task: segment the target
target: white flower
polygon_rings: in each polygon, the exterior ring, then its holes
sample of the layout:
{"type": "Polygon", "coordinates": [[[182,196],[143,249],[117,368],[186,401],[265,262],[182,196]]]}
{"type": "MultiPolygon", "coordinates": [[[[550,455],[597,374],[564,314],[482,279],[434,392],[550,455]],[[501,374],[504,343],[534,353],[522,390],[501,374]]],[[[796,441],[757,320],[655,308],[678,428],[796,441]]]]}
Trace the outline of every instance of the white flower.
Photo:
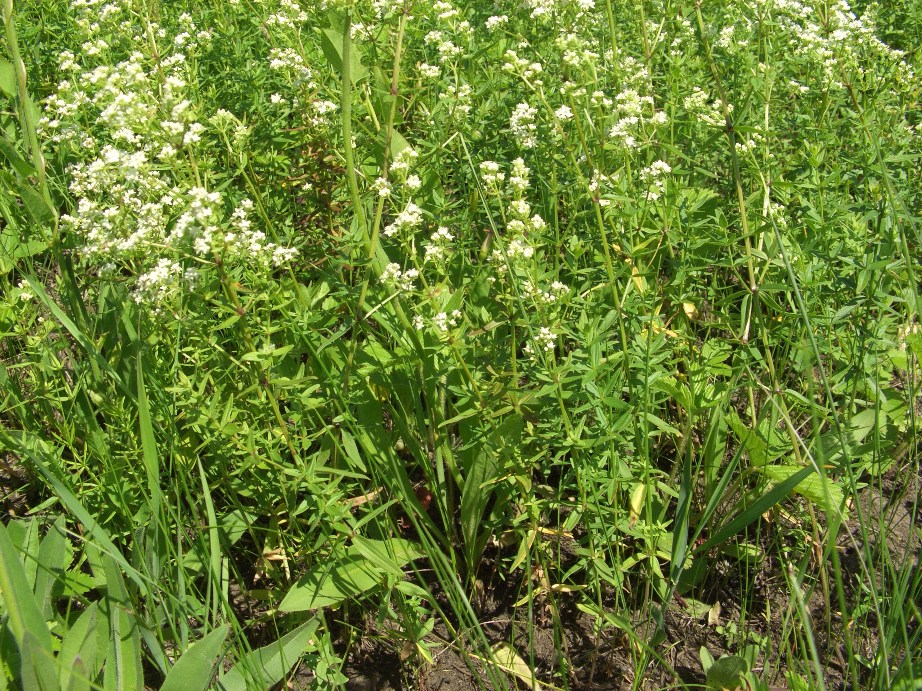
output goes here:
{"type": "Polygon", "coordinates": [[[500,171],[499,164],[493,161],[482,161],[479,166],[484,184],[489,185],[497,185],[505,179],[505,174],[500,171]]]}
{"type": "Polygon", "coordinates": [[[533,356],[542,351],[551,353],[554,349],[556,337],[549,327],[541,327],[534,336],[531,343],[527,344],[524,349],[527,354],[533,356]]]}
{"type": "Polygon", "coordinates": [[[422,223],[422,210],[415,204],[410,202],[404,210],[400,212],[392,223],[385,227],[383,232],[385,236],[391,237],[399,231],[411,229],[416,227],[422,223]]]}
{"type": "Polygon", "coordinates": [[[449,328],[457,325],[458,321],[462,317],[460,310],[455,309],[449,314],[445,312],[439,312],[433,317],[432,322],[436,329],[444,334],[448,332],[449,328]]]}
{"type": "Polygon", "coordinates": [[[372,185],[372,189],[376,190],[379,197],[387,197],[391,195],[392,187],[385,177],[378,177],[372,185]]]}
{"type": "Polygon", "coordinates": [[[318,100],[313,102],[313,107],[319,115],[324,115],[334,111],[338,108],[337,104],[331,101],[325,100],[318,100]]]}
{"type": "Polygon", "coordinates": [[[392,286],[401,291],[408,291],[412,290],[414,286],[413,281],[419,276],[419,272],[415,269],[410,269],[406,271],[401,271],[400,266],[395,263],[390,263],[382,272],[380,279],[381,282],[392,286]]]}
{"type": "Polygon", "coordinates": [[[528,188],[530,171],[520,156],[513,161],[510,179],[510,185],[516,193],[521,194],[528,188]]]}
{"type": "Polygon", "coordinates": [[[519,103],[513,112],[510,117],[510,129],[515,137],[523,148],[534,148],[537,142],[536,135],[537,127],[535,123],[535,117],[537,114],[537,109],[525,103],[519,103]]]}
{"type": "Polygon", "coordinates": [[[423,77],[430,78],[438,78],[441,74],[439,66],[435,65],[431,65],[426,63],[420,63],[419,68],[420,73],[423,77]]]}

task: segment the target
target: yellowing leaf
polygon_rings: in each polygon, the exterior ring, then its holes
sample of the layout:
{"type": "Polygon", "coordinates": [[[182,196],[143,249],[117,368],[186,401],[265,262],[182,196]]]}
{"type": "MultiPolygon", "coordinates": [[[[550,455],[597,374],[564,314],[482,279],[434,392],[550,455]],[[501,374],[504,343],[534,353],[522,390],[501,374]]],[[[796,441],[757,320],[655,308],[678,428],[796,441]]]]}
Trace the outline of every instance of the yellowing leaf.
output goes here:
{"type": "Polygon", "coordinates": [[[640,273],[636,266],[632,265],[631,268],[632,279],[638,291],[641,295],[645,292],[646,286],[646,281],[640,273]]]}
{"type": "Polygon", "coordinates": [[[629,522],[632,527],[640,517],[644,504],[646,493],[646,485],[642,484],[638,484],[632,492],[630,502],[630,513],[629,522]]]}
{"type": "Polygon", "coordinates": [[[539,691],[543,688],[536,680],[533,672],[519,655],[515,651],[512,647],[505,643],[498,643],[493,648],[494,659],[497,665],[505,671],[517,677],[527,685],[531,689],[539,691]]]}
{"type": "Polygon", "coordinates": [[[708,611],[708,625],[713,627],[719,625],[722,606],[718,600],[708,611]]]}

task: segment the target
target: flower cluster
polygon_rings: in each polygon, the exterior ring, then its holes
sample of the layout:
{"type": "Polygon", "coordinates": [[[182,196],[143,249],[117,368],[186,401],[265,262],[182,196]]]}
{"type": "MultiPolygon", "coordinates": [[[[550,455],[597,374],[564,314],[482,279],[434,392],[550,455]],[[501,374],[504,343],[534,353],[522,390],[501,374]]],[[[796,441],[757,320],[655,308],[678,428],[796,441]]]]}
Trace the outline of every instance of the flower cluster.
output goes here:
{"type": "MultiPolygon", "coordinates": [[[[66,51],[59,56],[62,69],[68,76],[45,102],[39,129],[52,142],[71,149],[73,162],[67,168],[74,208],[61,217],[61,229],[79,238],[77,252],[101,275],[119,267],[135,275],[132,286],[134,300],[160,310],[166,301],[194,287],[194,272],[188,268],[191,260],[204,265],[213,257],[244,262],[257,268],[277,266],[294,258],[298,251],[267,242],[263,232],[255,228],[246,214],[253,205],[245,200],[226,218],[222,196],[201,186],[185,186],[166,171],[181,168],[185,159],[195,160],[208,137],[233,131],[234,142],[243,142],[247,131],[231,113],[220,111],[210,118],[200,119],[194,103],[197,88],[190,80],[184,51],[197,49],[213,38],[210,30],[198,29],[190,14],[178,17],[178,32],[171,40],[159,26],[152,26],[153,34],[170,48],[152,58],[137,49],[115,65],[106,64],[101,40],[92,41],[93,49],[82,53],[81,60],[99,59],[102,65],[82,65],[75,55],[66,51]]],[[[87,0],[73,4],[83,14],[81,26],[91,36],[121,13],[118,3],[102,5],[87,0]]]]}
{"type": "Polygon", "coordinates": [[[437,262],[445,258],[451,247],[454,237],[446,226],[439,226],[435,232],[430,236],[430,242],[426,245],[424,259],[425,263],[437,262]]]}
{"type": "Polygon", "coordinates": [[[298,28],[308,20],[308,16],[294,0],[278,0],[278,10],[266,19],[266,26],[277,26],[294,29],[298,28]]]}
{"type": "Polygon", "coordinates": [[[389,263],[382,272],[380,276],[380,282],[401,291],[410,291],[414,289],[414,282],[419,276],[418,270],[414,269],[409,269],[406,271],[402,271],[399,264],[395,263],[389,263]]]}
{"type": "Polygon", "coordinates": [[[656,111],[653,97],[639,94],[635,89],[626,89],[615,96],[615,104],[618,119],[609,131],[609,138],[620,141],[624,149],[631,150],[638,148],[641,143],[638,138],[643,138],[647,136],[645,125],[656,127],[666,125],[669,119],[663,111],[656,111]]]}
{"type": "MultiPolygon", "coordinates": [[[[692,88],[692,93],[684,98],[683,104],[686,111],[691,115],[707,125],[714,126],[723,126],[725,123],[723,113],[719,103],[711,100],[708,94],[697,86],[692,88]]],[[[732,104],[727,104],[729,112],[732,112],[732,104]]]]}
{"type": "Polygon", "coordinates": [[[136,303],[149,305],[154,313],[160,314],[163,305],[186,288],[190,288],[194,286],[196,275],[195,271],[191,269],[184,270],[180,263],[166,258],[160,258],[152,269],[140,275],[136,280],[133,297],[136,303]]]}
{"type": "Polygon", "coordinates": [[[506,72],[517,75],[532,87],[542,86],[543,82],[540,77],[543,72],[543,66],[538,62],[529,60],[518,56],[516,52],[512,50],[507,50],[504,57],[505,61],[502,68],[506,72]]]}
{"type": "Polygon", "coordinates": [[[534,148],[537,143],[537,125],[535,121],[537,113],[537,109],[526,103],[519,103],[514,110],[510,117],[510,130],[522,148],[529,149],[534,148]]]}
{"type": "Polygon", "coordinates": [[[542,326],[534,336],[531,341],[525,345],[524,352],[531,357],[535,357],[542,352],[548,353],[553,352],[556,340],[556,336],[549,327],[542,326]]]}
{"type": "Polygon", "coordinates": [[[396,216],[393,222],[386,226],[382,233],[389,238],[400,232],[405,232],[416,228],[422,224],[422,210],[415,204],[411,202],[396,216]]]}
{"type": "Polygon", "coordinates": [[[484,184],[489,188],[496,189],[505,179],[505,174],[501,171],[498,163],[494,161],[482,161],[480,165],[481,178],[484,184]]]}
{"type": "Polygon", "coordinates": [[[649,201],[655,201],[665,192],[665,182],[664,177],[672,170],[668,163],[662,160],[658,160],[640,171],[640,179],[648,185],[646,197],[649,201]]]}

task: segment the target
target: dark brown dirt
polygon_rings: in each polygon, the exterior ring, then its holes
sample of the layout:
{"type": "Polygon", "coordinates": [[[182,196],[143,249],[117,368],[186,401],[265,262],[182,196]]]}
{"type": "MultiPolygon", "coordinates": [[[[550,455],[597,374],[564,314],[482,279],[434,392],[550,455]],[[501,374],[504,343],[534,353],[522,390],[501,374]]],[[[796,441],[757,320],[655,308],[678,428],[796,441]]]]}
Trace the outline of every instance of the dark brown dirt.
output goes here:
{"type": "MultiPolygon", "coordinates": [[[[722,610],[716,622],[709,622],[707,615],[695,616],[680,595],[669,605],[665,617],[665,639],[656,649],[663,662],[651,661],[641,688],[657,689],[704,685],[705,679],[698,651],[704,646],[715,659],[726,654],[739,654],[746,644],[761,644],[754,671],[765,679],[772,691],[786,690],[785,669],[779,669],[782,649],[793,642],[789,616],[792,604],[781,554],[795,545],[785,543],[777,536],[790,530],[774,531],[769,524],[759,538],[764,559],[744,575],[738,563],[714,553],[709,560],[709,575],[695,587],[692,597],[711,605],[719,601],[722,610]],[[733,623],[746,621],[746,632],[733,631],[733,623]]],[[[528,606],[514,607],[519,591],[497,583],[484,594],[479,616],[490,644],[509,643],[533,670],[542,688],[568,688],[590,691],[632,689],[637,655],[627,638],[616,631],[595,635],[592,617],[575,608],[576,596],[559,595],[560,618],[565,635],[565,647],[555,640],[553,620],[543,602],[534,602],[532,621],[528,621],[528,606]],[[561,660],[557,651],[565,650],[567,660],[561,660]]],[[[447,642],[447,632],[437,627],[431,640],[433,664],[421,664],[411,658],[403,661],[393,642],[362,643],[350,652],[345,671],[350,680],[347,688],[356,691],[468,691],[494,688],[475,660],[465,660],[463,651],[447,642]]],[[[858,503],[871,530],[869,537],[873,555],[885,548],[895,563],[906,560],[919,564],[922,541],[919,531],[920,516],[913,513],[919,502],[922,480],[917,473],[895,467],[860,495],[858,503]]],[[[829,689],[848,689],[840,633],[843,623],[838,613],[827,611],[816,559],[808,566],[804,594],[829,689]]],[[[843,529],[840,553],[850,598],[857,594],[856,547],[861,548],[855,511],[843,529]]],[[[859,641],[869,652],[877,645],[872,636],[859,641]]],[[[525,689],[529,686],[508,677],[509,688],[525,689]]],[[[644,622],[634,620],[635,631],[643,637],[644,622]]]]}
{"type": "Polygon", "coordinates": [[[30,474],[15,455],[3,452],[0,456],[0,509],[3,513],[3,523],[7,524],[11,520],[25,515],[29,508],[37,503],[30,495],[30,491],[34,494],[35,484],[31,482],[30,474]]]}

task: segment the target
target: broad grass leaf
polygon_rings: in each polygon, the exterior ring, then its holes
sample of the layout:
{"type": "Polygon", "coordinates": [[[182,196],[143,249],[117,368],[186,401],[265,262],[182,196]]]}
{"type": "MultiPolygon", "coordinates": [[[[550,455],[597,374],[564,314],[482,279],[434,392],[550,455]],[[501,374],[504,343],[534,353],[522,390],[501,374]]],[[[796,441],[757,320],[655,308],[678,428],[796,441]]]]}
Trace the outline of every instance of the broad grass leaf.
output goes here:
{"type": "Polygon", "coordinates": [[[41,542],[38,558],[38,568],[36,573],[34,590],[36,601],[39,605],[46,620],[52,618],[52,594],[57,584],[59,593],[62,588],[60,580],[70,559],[69,543],[64,533],[65,523],[65,517],[59,515],[41,542]]]}
{"type": "Polygon", "coordinates": [[[42,476],[59,498],[61,502],[84,527],[85,535],[89,537],[91,541],[88,545],[95,543],[92,550],[88,550],[87,558],[91,561],[98,556],[102,551],[117,562],[122,571],[134,582],[142,588],[146,588],[147,584],[144,578],[127,561],[113,542],[106,531],[94,518],[68,487],[51,471],[47,463],[25,443],[17,444],[17,449],[29,458],[34,468],[42,476]]]}
{"type": "Polygon", "coordinates": [[[755,430],[751,429],[743,422],[735,411],[728,410],[725,418],[737,439],[745,449],[753,466],[764,466],[788,452],[791,444],[779,435],[777,431],[771,428],[769,421],[763,419],[755,430]]]}
{"type": "MultiPolygon", "coordinates": [[[[321,31],[321,49],[333,68],[341,75],[343,74],[343,59],[342,55],[344,35],[342,31],[332,28],[326,28],[321,31]]],[[[350,47],[350,76],[353,84],[358,83],[369,71],[361,63],[362,56],[360,47],[353,41],[350,47]]]]}
{"type": "Polygon", "coordinates": [[[216,666],[220,658],[221,651],[230,628],[229,624],[225,624],[212,631],[188,648],[175,664],[167,675],[160,691],[203,691],[209,687],[214,676],[216,666]]]}
{"type": "Polygon", "coordinates": [[[28,276],[27,281],[32,291],[41,302],[45,305],[55,318],[71,335],[81,346],[99,368],[111,376],[117,387],[131,400],[135,400],[135,395],[125,384],[109,363],[104,357],[88,335],[84,334],[63,310],[49,297],[42,284],[33,278],[28,276]]]}
{"type": "MultiPolygon", "coordinates": [[[[21,655],[23,651],[23,646],[28,633],[33,656],[41,654],[45,658],[45,664],[52,656],[52,640],[45,620],[33,595],[33,591],[19,556],[4,526],[0,524],[0,596],[3,600],[9,626],[21,655]]],[[[24,664],[23,673],[27,673],[24,664]]]]}
{"type": "Polygon", "coordinates": [[[58,658],[58,672],[61,689],[88,689],[105,659],[98,659],[97,653],[101,652],[104,656],[106,651],[104,647],[98,652],[97,639],[97,626],[103,622],[98,615],[98,605],[94,602],[85,610],[63,637],[58,658]]]}
{"type": "MultiPolygon", "coordinates": [[[[151,514],[152,518],[150,528],[153,534],[151,542],[155,545],[159,544],[157,529],[160,523],[160,508],[162,500],[162,494],[160,484],[160,464],[156,439],[154,432],[154,423],[148,402],[146,390],[143,358],[137,357],[137,402],[143,464],[146,472],[151,514]]],[[[159,575],[155,572],[155,578],[159,575]]]]}
{"type": "Polygon", "coordinates": [[[27,177],[34,174],[34,169],[31,164],[21,157],[10,142],[0,132],[0,152],[7,160],[13,169],[22,177],[27,177]]]}
{"type": "Polygon", "coordinates": [[[819,445],[823,455],[822,462],[829,464],[839,464],[844,457],[853,461],[867,451],[860,446],[864,439],[879,425],[883,425],[885,417],[873,408],[869,408],[860,412],[851,418],[845,426],[841,440],[837,431],[833,430],[821,436],[819,440],[819,445]]]}
{"type": "Polygon", "coordinates": [[[42,645],[31,632],[27,631],[20,646],[21,662],[21,682],[23,691],[54,691],[57,687],[57,680],[55,674],[55,663],[52,652],[44,649],[42,645]]]}
{"type": "Polygon", "coordinates": [[[54,219],[55,212],[48,204],[42,194],[31,185],[25,182],[17,181],[15,184],[24,207],[29,217],[35,225],[40,226],[50,222],[54,219]]]}
{"type": "Polygon", "coordinates": [[[425,556],[414,543],[400,538],[394,538],[387,540],[377,540],[365,538],[357,535],[353,539],[353,545],[348,552],[359,554],[379,568],[390,573],[398,578],[402,578],[403,574],[402,568],[411,561],[425,556]]]}
{"type": "Polygon", "coordinates": [[[242,659],[228,672],[218,679],[217,688],[223,691],[248,691],[252,689],[268,689],[281,680],[299,659],[306,648],[311,645],[311,639],[318,627],[320,620],[313,618],[273,643],[251,652],[242,659]]]}
{"type": "Polygon", "coordinates": [[[107,554],[102,557],[106,579],[107,594],[102,603],[102,610],[108,619],[110,639],[103,679],[103,688],[107,690],[130,691],[143,688],[142,652],[139,624],[132,613],[133,606],[115,559],[107,554]]]}
{"type": "Polygon", "coordinates": [[[0,89],[8,98],[15,98],[17,95],[17,83],[14,65],[6,59],[0,58],[0,89]]]}
{"type": "MultiPolygon", "coordinates": [[[[828,478],[822,478],[813,472],[794,487],[795,492],[807,498],[828,514],[837,514],[844,503],[844,494],[841,486],[828,478]]],[[[795,466],[769,465],[759,469],[765,476],[775,482],[784,482],[797,474],[801,469],[795,466]]]]}
{"type": "Polygon", "coordinates": [[[364,473],[368,473],[366,464],[365,464],[359,451],[354,438],[346,429],[341,429],[341,436],[343,447],[347,457],[352,463],[354,468],[364,473]]]}
{"type": "Polygon", "coordinates": [[[423,556],[414,544],[402,539],[394,539],[386,541],[368,539],[357,536],[353,545],[333,558],[320,563],[311,569],[292,587],[279,606],[280,611],[289,612],[310,610],[332,606],[361,595],[376,588],[388,572],[397,577],[402,577],[402,569],[408,562],[423,556]]]}
{"type": "Polygon", "coordinates": [[[739,512],[727,523],[718,530],[705,542],[694,550],[696,555],[705,552],[713,546],[720,544],[738,533],[761,517],[768,510],[789,496],[796,486],[814,472],[812,467],[792,468],[795,473],[773,487],[739,512]]]}
{"type": "Polygon", "coordinates": [[[384,571],[358,553],[343,552],[339,555],[319,563],[302,576],[286,595],[279,606],[281,612],[292,612],[310,610],[333,606],[378,587],[384,571]]]}

